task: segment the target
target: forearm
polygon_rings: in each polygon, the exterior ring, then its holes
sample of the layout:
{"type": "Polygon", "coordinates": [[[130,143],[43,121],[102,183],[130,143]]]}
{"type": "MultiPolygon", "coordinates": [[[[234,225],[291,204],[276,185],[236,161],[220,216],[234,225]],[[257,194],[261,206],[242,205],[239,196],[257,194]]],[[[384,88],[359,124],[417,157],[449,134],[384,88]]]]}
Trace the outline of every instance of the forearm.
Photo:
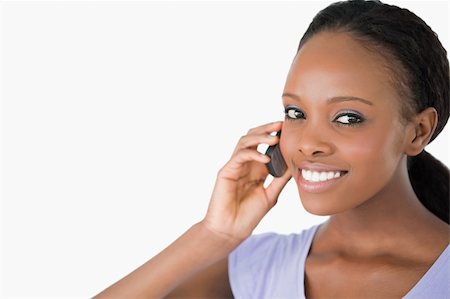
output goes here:
{"type": "Polygon", "coordinates": [[[201,270],[227,256],[237,244],[235,242],[226,238],[213,233],[202,225],[202,223],[197,223],[164,250],[143,265],[96,296],[95,298],[160,298],[164,296],[192,275],[201,270]]]}

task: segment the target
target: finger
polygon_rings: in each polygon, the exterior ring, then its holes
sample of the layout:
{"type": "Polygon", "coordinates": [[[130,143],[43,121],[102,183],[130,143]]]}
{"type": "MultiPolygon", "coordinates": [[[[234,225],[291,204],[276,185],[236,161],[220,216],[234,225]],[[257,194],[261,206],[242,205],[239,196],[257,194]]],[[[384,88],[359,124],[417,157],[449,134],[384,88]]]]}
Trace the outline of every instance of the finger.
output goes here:
{"type": "Polygon", "coordinates": [[[238,151],[234,157],[224,165],[224,166],[219,172],[219,177],[237,180],[240,176],[240,172],[245,165],[249,162],[253,161],[263,163],[268,163],[271,159],[266,155],[262,154],[255,150],[249,149],[243,149],[238,151]]]}
{"type": "Polygon", "coordinates": [[[256,149],[259,144],[264,144],[273,145],[278,143],[279,142],[279,138],[280,137],[267,134],[259,134],[255,135],[248,135],[241,137],[241,138],[236,147],[233,153],[233,155],[242,149],[249,148],[256,149]]]}
{"type": "Polygon", "coordinates": [[[266,124],[253,128],[252,128],[248,131],[247,135],[256,133],[257,134],[269,134],[273,132],[281,130],[283,123],[283,121],[275,121],[277,122],[273,122],[266,124]]]}
{"type": "Polygon", "coordinates": [[[267,188],[266,189],[266,194],[269,201],[273,204],[275,204],[278,199],[278,197],[281,192],[286,185],[288,181],[292,178],[292,176],[289,170],[286,170],[286,171],[283,176],[278,178],[274,178],[267,188]]]}

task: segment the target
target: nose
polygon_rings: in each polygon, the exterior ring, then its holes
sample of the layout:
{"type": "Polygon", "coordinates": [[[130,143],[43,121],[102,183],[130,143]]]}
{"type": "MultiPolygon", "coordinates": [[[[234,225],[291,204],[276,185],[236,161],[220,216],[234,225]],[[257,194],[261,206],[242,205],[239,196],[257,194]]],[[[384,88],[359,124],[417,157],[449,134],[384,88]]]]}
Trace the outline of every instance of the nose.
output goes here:
{"type": "Polygon", "coordinates": [[[300,152],[307,158],[311,158],[330,155],[333,151],[332,143],[329,136],[324,128],[320,128],[316,126],[306,125],[305,124],[299,133],[298,139],[298,143],[297,147],[299,152],[300,152]]]}

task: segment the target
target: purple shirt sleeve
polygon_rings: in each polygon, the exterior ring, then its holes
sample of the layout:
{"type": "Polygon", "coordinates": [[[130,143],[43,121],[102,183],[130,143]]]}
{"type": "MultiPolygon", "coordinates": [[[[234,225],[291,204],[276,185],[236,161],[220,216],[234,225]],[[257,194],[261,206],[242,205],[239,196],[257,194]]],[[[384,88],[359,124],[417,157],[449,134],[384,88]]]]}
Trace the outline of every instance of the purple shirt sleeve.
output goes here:
{"type": "Polygon", "coordinates": [[[228,267],[230,282],[234,297],[237,299],[243,298],[247,299],[256,298],[304,298],[304,262],[309,249],[313,234],[317,226],[314,226],[309,229],[303,231],[299,234],[282,235],[273,233],[268,233],[250,236],[231,253],[228,258],[228,267]]]}
{"type": "Polygon", "coordinates": [[[426,298],[441,299],[450,299],[450,244],[447,247],[421,279],[403,298],[406,299],[422,299],[426,298]]]}

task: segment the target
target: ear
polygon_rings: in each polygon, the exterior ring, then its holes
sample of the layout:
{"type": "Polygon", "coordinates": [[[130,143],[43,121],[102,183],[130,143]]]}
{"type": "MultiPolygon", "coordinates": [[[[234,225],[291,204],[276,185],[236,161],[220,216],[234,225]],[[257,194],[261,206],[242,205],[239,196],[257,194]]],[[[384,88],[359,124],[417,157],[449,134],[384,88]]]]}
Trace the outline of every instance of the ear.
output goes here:
{"type": "Polygon", "coordinates": [[[408,127],[407,132],[407,137],[406,142],[405,153],[409,156],[415,156],[421,153],[431,138],[436,128],[437,124],[438,117],[437,112],[434,107],[429,107],[424,110],[415,116],[413,120],[408,127]]]}

